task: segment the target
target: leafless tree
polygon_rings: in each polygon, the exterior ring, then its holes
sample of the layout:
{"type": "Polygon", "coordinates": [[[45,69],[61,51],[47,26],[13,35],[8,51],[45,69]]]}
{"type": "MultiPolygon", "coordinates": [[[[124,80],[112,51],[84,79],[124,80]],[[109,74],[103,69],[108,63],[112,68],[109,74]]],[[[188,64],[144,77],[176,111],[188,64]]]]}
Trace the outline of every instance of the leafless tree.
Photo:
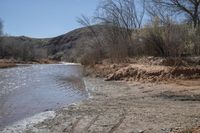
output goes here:
{"type": "Polygon", "coordinates": [[[0,20],[0,58],[2,56],[4,52],[2,44],[2,37],[1,37],[3,33],[3,24],[1,18],[0,20]]]}
{"type": "Polygon", "coordinates": [[[84,57],[82,58],[88,58],[86,59],[82,59],[82,62],[84,65],[86,61],[87,63],[85,64],[95,64],[95,62],[98,62],[102,56],[102,46],[103,42],[100,37],[97,30],[95,30],[95,28],[93,26],[90,18],[84,15],[80,16],[82,17],[77,18],[77,22],[89,30],[90,36],[91,34],[93,38],[91,41],[91,38],[87,38],[90,40],[87,40],[89,44],[90,41],[90,45],[91,49],[95,52],[91,53],[89,51],[87,52],[91,54],[89,55],[83,55],[84,57]]]}
{"type": "Polygon", "coordinates": [[[97,14],[95,18],[100,22],[108,26],[106,34],[107,42],[110,46],[111,56],[113,56],[117,58],[123,58],[127,56],[128,56],[128,47],[133,44],[132,39],[131,37],[134,30],[135,29],[141,28],[145,11],[145,0],[141,0],[142,5],[139,11],[137,7],[138,6],[138,2],[136,7],[136,0],[103,0],[99,5],[97,9],[97,14]]]}
{"type": "Polygon", "coordinates": [[[188,21],[193,23],[193,26],[196,27],[200,25],[200,0],[150,0],[150,1],[155,4],[153,5],[158,5],[154,8],[153,9],[157,8],[157,10],[159,5],[160,7],[160,11],[164,10],[170,12],[168,11],[172,12],[177,15],[177,14],[180,15],[185,15],[188,21]]]}
{"type": "Polygon", "coordinates": [[[150,19],[150,22],[152,22],[156,20],[157,22],[159,19],[159,24],[164,25],[168,24],[169,22],[174,20],[174,13],[166,8],[163,8],[161,4],[159,4],[156,2],[149,0],[151,1],[146,1],[146,7],[145,7],[147,14],[150,19]]]}
{"type": "Polygon", "coordinates": [[[0,20],[0,37],[3,33],[3,23],[1,19],[0,20]]]}
{"type": "Polygon", "coordinates": [[[87,27],[90,31],[94,37],[95,39],[95,41],[98,47],[101,47],[102,45],[102,43],[99,37],[98,38],[97,30],[96,32],[92,25],[90,18],[86,17],[88,16],[82,15],[81,17],[77,18],[77,22],[83,26],[87,27]]]}
{"type": "Polygon", "coordinates": [[[144,15],[145,11],[144,7],[145,5],[145,1],[143,0],[139,2],[142,2],[142,11],[137,10],[136,5],[136,0],[105,0],[101,2],[97,9],[98,15],[96,18],[100,20],[101,22],[105,23],[109,23],[113,25],[118,27],[122,27],[127,29],[131,29],[140,28],[142,24],[142,22],[144,15]]]}

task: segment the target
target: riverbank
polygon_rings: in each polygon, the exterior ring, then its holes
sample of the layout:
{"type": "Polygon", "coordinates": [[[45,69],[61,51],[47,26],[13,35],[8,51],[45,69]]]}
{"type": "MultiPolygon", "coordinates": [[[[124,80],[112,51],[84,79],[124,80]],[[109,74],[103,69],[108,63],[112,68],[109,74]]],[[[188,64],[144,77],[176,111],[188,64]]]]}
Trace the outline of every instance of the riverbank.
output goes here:
{"type": "Polygon", "coordinates": [[[85,73],[86,76],[99,77],[103,78],[107,81],[130,81],[151,82],[173,82],[174,80],[181,79],[189,80],[190,79],[200,79],[200,57],[177,58],[172,58],[150,57],[143,57],[141,58],[132,58],[126,59],[126,62],[122,63],[113,63],[109,60],[105,60],[101,62],[103,63],[96,64],[91,67],[92,66],[86,66],[85,73]]]}
{"type": "MultiPolygon", "coordinates": [[[[119,82],[113,81],[107,82],[102,79],[94,78],[86,78],[85,80],[86,86],[91,96],[89,99],[68,107],[57,110],[55,117],[47,119],[44,121],[31,126],[27,126],[22,132],[30,133],[35,132],[39,133],[46,132],[52,132],[87,133],[99,132],[106,133],[131,133],[129,132],[138,133],[162,133],[177,132],[200,126],[200,89],[199,91],[200,84],[199,80],[186,81],[188,82],[184,85],[172,84],[159,84],[151,83],[129,82],[119,82]]],[[[11,129],[16,132],[21,130],[13,130],[13,127],[3,132],[11,132],[11,129]]],[[[185,81],[181,81],[183,84],[185,81]]],[[[180,81],[177,81],[178,84],[180,81]]]]}
{"type": "Polygon", "coordinates": [[[16,65],[16,63],[12,62],[14,61],[4,59],[0,59],[0,68],[4,68],[15,67],[16,65]]]}
{"type": "Polygon", "coordinates": [[[92,133],[96,132],[109,133],[184,133],[192,132],[190,133],[198,133],[200,126],[200,97],[199,58],[191,62],[191,60],[170,60],[161,58],[144,58],[146,59],[133,60],[126,63],[115,64],[107,62],[103,62],[92,67],[87,67],[85,74],[87,76],[85,79],[85,85],[90,94],[90,98],[79,103],[62,108],[55,111],[55,116],[48,117],[43,121],[33,122],[25,120],[26,125],[21,124],[19,123],[13,126],[6,128],[3,133],[17,132],[36,133],[50,132],[85,133],[92,133]]]}
{"type": "Polygon", "coordinates": [[[0,68],[7,68],[16,67],[18,63],[19,64],[57,64],[60,62],[56,61],[47,59],[42,59],[30,61],[20,61],[12,59],[0,59],[0,68]]]}

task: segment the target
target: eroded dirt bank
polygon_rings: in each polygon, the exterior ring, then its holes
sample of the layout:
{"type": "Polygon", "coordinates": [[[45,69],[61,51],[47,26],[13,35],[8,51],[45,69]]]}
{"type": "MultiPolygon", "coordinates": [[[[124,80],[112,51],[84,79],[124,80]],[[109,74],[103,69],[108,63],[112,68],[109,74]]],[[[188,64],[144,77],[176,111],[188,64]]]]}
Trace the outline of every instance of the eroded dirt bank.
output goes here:
{"type": "MultiPolygon", "coordinates": [[[[188,82],[180,81],[176,82],[180,85],[174,84],[158,84],[150,83],[128,82],[112,82],[114,81],[107,82],[102,79],[86,78],[85,81],[87,88],[88,88],[92,98],[89,99],[82,102],[77,105],[72,105],[66,108],[58,110],[55,117],[44,121],[31,127],[27,127],[23,132],[30,133],[34,132],[45,133],[51,132],[54,133],[64,132],[73,133],[97,133],[95,132],[104,133],[162,133],[177,132],[200,126],[200,80],[186,81],[188,82]]],[[[5,130],[6,133],[12,130],[5,130]]]]}
{"type": "Polygon", "coordinates": [[[0,68],[5,68],[16,67],[18,63],[19,64],[56,64],[60,62],[52,60],[46,59],[41,59],[29,61],[20,61],[13,59],[0,59],[0,68]]]}
{"type": "Polygon", "coordinates": [[[105,78],[106,81],[118,80],[131,81],[154,82],[163,82],[168,81],[166,82],[172,81],[176,79],[199,79],[200,77],[200,57],[176,58],[170,58],[150,57],[146,57],[142,58],[130,58],[124,61],[126,61],[127,62],[119,63],[113,63],[108,59],[109,60],[104,60],[99,64],[95,64],[94,66],[90,67],[91,66],[86,67],[85,75],[89,75],[95,77],[101,77],[105,78]]]}
{"type": "Polygon", "coordinates": [[[17,64],[12,61],[3,59],[2,59],[0,59],[0,68],[2,68],[15,67],[16,65],[17,64]]]}

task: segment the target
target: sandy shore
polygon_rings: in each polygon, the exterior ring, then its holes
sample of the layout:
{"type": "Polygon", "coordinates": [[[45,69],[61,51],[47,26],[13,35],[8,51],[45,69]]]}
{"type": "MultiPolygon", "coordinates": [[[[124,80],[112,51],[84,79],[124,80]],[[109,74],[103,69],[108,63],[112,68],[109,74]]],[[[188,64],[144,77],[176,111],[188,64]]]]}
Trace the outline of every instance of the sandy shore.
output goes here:
{"type": "Polygon", "coordinates": [[[176,132],[190,128],[200,126],[200,89],[199,80],[195,81],[179,82],[179,85],[175,84],[157,84],[153,83],[125,82],[107,82],[102,79],[93,78],[85,78],[85,82],[88,90],[91,96],[89,99],[75,105],[60,109],[55,112],[56,114],[53,118],[49,118],[39,123],[25,126],[26,128],[16,130],[12,127],[8,127],[4,132],[13,132],[11,131],[20,132],[18,131],[29,133],[58,133],[62,132],[75,133],[142,133],[163,133],[176,132]]]}

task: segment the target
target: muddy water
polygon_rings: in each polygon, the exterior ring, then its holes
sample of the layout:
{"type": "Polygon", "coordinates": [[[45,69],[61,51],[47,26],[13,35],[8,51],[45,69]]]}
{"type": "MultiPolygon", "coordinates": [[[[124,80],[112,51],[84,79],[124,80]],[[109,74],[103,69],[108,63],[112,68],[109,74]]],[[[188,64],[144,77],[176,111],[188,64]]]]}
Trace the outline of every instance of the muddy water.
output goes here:
{"type": "Polygon", "coordinates": [[[56,64],[52,65],[36,65],[22,66],[14,68],[4,69],[0,69],[0,128],[2,128],[26,117],[28,117],[41,112],[56,109],[84,99],[87,97],[87,93],[85,89],[84,83],[82,79],[82,70],[81,66],[77,65],[69,65],[56,64]]]}

